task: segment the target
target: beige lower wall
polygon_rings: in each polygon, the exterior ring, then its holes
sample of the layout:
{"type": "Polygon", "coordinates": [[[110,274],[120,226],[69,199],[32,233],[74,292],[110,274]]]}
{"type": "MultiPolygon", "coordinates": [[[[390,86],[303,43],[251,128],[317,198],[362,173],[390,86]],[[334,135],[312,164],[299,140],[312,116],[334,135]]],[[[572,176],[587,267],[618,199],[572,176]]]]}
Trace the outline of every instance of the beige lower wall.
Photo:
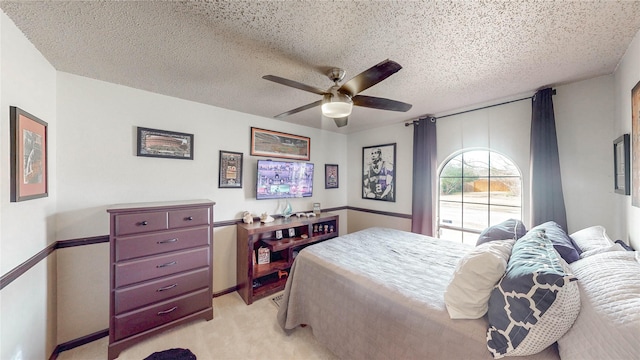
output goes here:
{"type": "MultiPolygon", "coordinates": [[[[54,339],[55,345],[76,339],[109,328],[109,243],[100,243],[95,245],[78,246],[59,249],[55,252],[57,256],[57,268],[50,272],[57,276],[57,296],[52,297],[57,300],[57,339],[54,339]]],[[[237,230],[235,225],[214,227],[213,256],[213,294],[220,293],[236,287],[237,230]]],[[[370,220],[364,222],[379,224],[385,223],[392,228],[397,219],[382,220],[385,216],[356,212],[365,215],[358,218],[363,219],[369,216],[370,220]]],[[[354,213],[345,210],[331,212],[340,216],[340,236],[348,233],[347,215],[354,213]]]]}
{"type": "Polygon", "coordinates": [[[109,243],[101,243],[92,245],[69,247],[56,250],[58,259],[57,274],[58,289],[57,294],[58,317],[57,340],[59,344],[108,328],[109,314],[109,283],[110,279],[109,262],[109,243]]]}
{"type": "Polygon", "coordinates": [[[389,216],[377,214],[354,210],[348,210],[348,233],[350,233],[372,227],[384,227],[407,231],[411,231],[411,219],[389,216]]]}
{"type": "Polygon", "coordinates": [[[2,342],[0,349],[0,359],[48,359],[57,344],[55,337],[55,331],[57,322],[56,299],[56,254],[55,251],[2,289],[0,293],[0,307],[2,315],[0,322],[0,331],[2,342]]]}

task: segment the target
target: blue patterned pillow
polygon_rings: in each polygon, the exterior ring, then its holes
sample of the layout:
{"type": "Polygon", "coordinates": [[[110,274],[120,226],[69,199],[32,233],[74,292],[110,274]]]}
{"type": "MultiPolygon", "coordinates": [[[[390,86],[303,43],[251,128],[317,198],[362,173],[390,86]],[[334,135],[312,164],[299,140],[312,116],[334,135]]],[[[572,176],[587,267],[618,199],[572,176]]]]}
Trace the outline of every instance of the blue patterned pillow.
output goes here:
{"type": "Polygon", "coordinates": [[[570,328],[577,317],[580,307],[579,291],[575,277],[571,274],[568,266],[555,250],[552,243],[545,235],[545,230],[539,229],[530,231],[515,243],[507,267],[506,273],[493,290],[489,299],[487,345],[494,358],[500,358],[504,356],[520,356],[538,353],[558,340],[570,328]]]}
{"type": "Polygon", "coordinates": [[[545,232],[545,236],[552,242],[554,248],[567,263],[571,263],[580,259],[580,254],[582,251],[578,245],[566,233],[559,224],[553,221],[548,221],[533,228],[530,230],[542,230],[545,232]]]}

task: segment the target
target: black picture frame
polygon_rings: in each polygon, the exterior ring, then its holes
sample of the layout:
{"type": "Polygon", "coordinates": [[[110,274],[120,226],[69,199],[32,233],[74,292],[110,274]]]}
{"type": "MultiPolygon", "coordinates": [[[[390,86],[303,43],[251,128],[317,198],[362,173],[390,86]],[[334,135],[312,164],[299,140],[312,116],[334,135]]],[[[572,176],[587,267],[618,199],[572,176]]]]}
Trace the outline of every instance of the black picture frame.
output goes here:
{"type": "Polygon", "coordinates": [[[625,134],[613,141],[614,161],[614,191],[619,194],[627,195],[631,195],[630,176],[630,134],[625,134]]]}
{"type": "Polygon", "coordinates": [[[167,158],[176,159],[193,160],[194,156],[194,135],[192,134],[164,130],[141,127],[137,127],[137,156],[146,157],[167,158]]]}
{"type": "Polygon", "coordinates": [[[251,127],[250,151],[250,155],[255,156],[260,156],[298,160],[302,160],[306,161],[310,160],[310,138],[281,132],[251,127]]]}
{"type": "Polygon", "coordinates": [[[219,179],[218,188],[242,188],[243,153],[220,150],[219,155],[219,179]]]}
{"type": "Polygon", "coordinates": [[[396,196],[396,191],[395,187],[396,179],[394,168],[396,161],[396,143],[387,144],[363,147],[362,160],[362,198],[382,201],[395,202],[396,196]]]}
{"type": "Polygon", "coordinates": [[[325,189],[331,189],[338,188],[339,186],[339,168],[337,164],[325,164],[325,189]]]}
{"type": "Polygon", "coordinates": [[[15,106],[10,106],[10,154],[11,158],[10,171],[10,202],[17,202],[35,199],[44,197],[48,197],[48,123],[15,106]]]}

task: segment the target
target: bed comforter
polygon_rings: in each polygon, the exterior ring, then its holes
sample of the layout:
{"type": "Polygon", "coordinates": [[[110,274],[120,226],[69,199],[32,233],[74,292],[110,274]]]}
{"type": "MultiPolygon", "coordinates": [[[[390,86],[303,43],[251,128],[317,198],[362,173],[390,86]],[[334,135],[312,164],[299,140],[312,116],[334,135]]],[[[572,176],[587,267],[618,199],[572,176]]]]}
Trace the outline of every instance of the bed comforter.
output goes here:
{"type": "MultiPolygon", "coordinates": [[[[370,228],[310,246],[299,253],[291,269],[277,318],[280,326],[288,333],[303,323],[311,326],[314,336],[340,358],[347,359],[493,359],[486,347],[486,333],[488,325],[486,318],[474,320],[451,320],[444,305],[444,293],[458,261],[469,250],[470,246],[397,230],[381,228],[370,228]]],[[[559,359],[556,347],[552,346],[538,354],[522,358],[531,359],[559,359]]]]}

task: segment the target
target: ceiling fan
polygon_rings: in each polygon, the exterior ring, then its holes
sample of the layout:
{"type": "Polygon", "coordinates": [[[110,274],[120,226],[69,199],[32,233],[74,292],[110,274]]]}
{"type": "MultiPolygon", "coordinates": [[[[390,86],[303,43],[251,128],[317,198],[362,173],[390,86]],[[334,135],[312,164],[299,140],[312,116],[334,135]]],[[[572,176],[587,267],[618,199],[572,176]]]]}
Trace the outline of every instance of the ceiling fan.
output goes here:
{"type": "Polygon", "coordinates": [[[332,68],[326,74],[334,83],[327,91],[288,79],[273,75],[266,75],[261,78],[287,86],[314,93],[323,96],[323,99],[288,111],[274,116],[280,118],[290,115],[321,105],[323,115],[334,119],[338,127],[347,126],[348,117],[351,113],[353,105],[377,109],[407,112],[413,105],[389,99],[369,96],[357,95],[363,91],[382,81],[403,68],[397,63],[388,59],[364,71],[340,86],[339,82],[343,80],[345,73],[344,69],[332,68]]]}

